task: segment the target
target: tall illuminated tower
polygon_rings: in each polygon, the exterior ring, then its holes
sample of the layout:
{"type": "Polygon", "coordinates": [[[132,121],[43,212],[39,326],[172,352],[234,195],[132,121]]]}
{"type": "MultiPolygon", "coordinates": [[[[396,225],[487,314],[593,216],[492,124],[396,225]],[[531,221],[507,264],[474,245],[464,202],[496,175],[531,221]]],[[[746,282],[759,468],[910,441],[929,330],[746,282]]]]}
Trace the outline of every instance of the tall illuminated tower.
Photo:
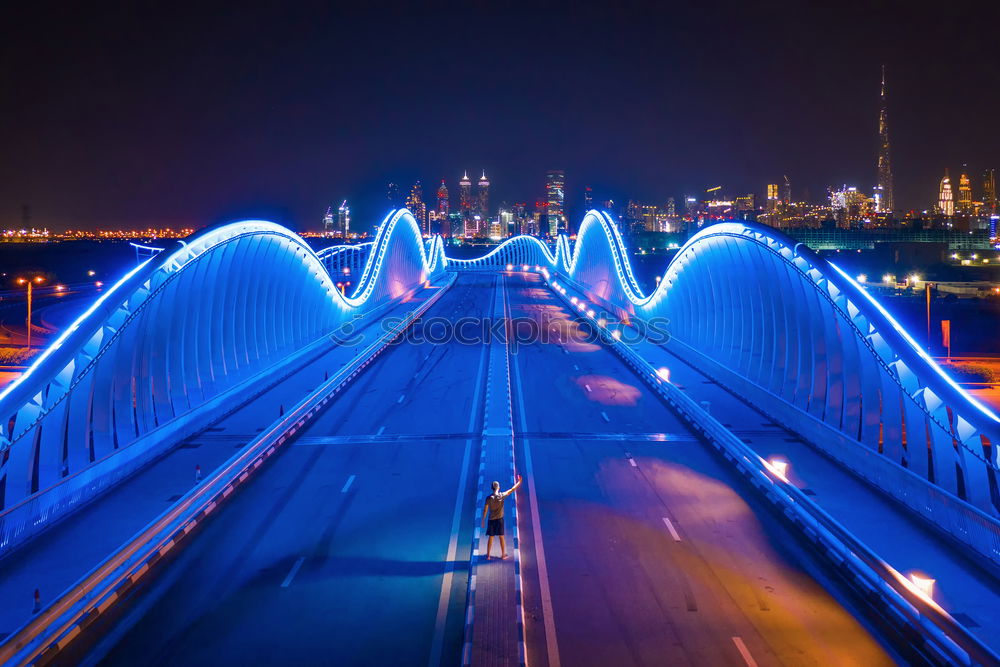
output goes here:
{"type": "Polygon", "coordinates": [[[489,189],[490,183],[485,174],[485,169],[481,177],[478,182],[477,211],[482,220],[485,221],[489,218],[489,189]]]}
{"type": "Polygon", "coordinates": [[[427,232],[427,224],[426,205],[422,199],[422,186],[421,181],[417,180],[413,185],[407,203],[407,207],[413,215],[417,222],[422,232],[427,232]]]}
{"type": "Polygon", "coordinates": [[[350,229],[350,208],[346,199],[345,199],[339,207],[337,214],[335,231],[334,233],[346,239],[348,237],[350,229]]]}
{"type": "Polygon", "coordinates": [[[894,208],[893,178],[891,166],[889,137],[888,133],[886,91],[885,67],[883,64],[880,98],[881,104],[879,120],[879,144],[877,162],[877,193],[879,197],[879,212],[891,213],[894,208]]]}
{"type": "Polygon", "coordinates": [[[549,170],[546,174],[546,192],[548,224],[548,234],[553,237],[561,232],[565,232],[564,215],[565,195],[564,188],[565,174],[563,170],[549,170]]]}
{"type": "Polygon", "coordinates": [[[442,179],[441,184],[437,191],[438,214],[446,216],[449,214],[449,194],[444,179],[442,179]]]}
{"type": "Polygon", "coordinates": [[[954,216],[955,211],[952,188],[950,178],[946,169],[946,172],[940,183],[939,192],[938,209],[941,214],[948,217],[954,216]]]}
{"type": "Polygon", "coordinates": [[[969,176],[964,172],[960,175],[956,210],[960,215],[969,216],[973,213],[971,182],[969,176]]]}
{"type": "Polygon", "coordinates": [[[984,195],[983,200],[985,209],[988,214],[996,214],[998,209],[998,202],[996,186],[995,169],[987,169],[984,173],[984,195]]]}

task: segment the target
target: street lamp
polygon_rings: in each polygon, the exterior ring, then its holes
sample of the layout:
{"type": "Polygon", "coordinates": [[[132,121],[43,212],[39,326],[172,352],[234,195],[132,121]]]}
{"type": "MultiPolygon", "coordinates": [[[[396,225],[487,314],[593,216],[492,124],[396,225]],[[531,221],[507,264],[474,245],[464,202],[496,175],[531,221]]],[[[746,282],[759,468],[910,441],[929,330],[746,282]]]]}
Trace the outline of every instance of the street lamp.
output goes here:
{"type": "Polygon", "coordinates": [[[33,278],[18,278],[16,282],[20,285],[27,285],[27,348],[30,353],[31,347],[31,332],[32,310],[32,290],[33,284],[40,284],[45,280],[40,275],[33,278]]]}

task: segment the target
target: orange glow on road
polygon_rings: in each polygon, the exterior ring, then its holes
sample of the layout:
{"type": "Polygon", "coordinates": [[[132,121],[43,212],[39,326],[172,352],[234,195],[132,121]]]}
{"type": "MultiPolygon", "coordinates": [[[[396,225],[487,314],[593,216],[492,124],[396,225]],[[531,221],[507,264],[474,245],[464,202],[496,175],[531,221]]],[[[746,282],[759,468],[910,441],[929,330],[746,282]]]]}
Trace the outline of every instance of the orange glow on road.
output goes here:
{"type": "Polygon", "coordinates": [[[576,384],[580,387],[587,399],[604,405],[635,406],[641,394],[638,387],[628,384],[609,376],[601,375],[584,375],[575,379],[576,384]]]}

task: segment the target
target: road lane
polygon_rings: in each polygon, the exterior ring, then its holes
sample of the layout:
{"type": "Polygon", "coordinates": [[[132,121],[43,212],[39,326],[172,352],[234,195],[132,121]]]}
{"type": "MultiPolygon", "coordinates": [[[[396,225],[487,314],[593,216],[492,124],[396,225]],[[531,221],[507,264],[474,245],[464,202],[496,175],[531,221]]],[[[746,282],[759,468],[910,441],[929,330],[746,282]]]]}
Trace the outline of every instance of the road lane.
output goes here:
{"type": "MultiPolygon", "coordinates": [[[[522,434],[526,434],[532,454],[539,516],[548,564],[548,582],[559,654],[562,664],[746,664],[748,655],[758,664],[891,664],[892,660],[868,629],[845,608],[850,604],[824,589],[825,579],[787,530],[748,491],[739,478],[690,434],[675,417],[610,352],[595,344],[576,342],[523,345],[514,356],[514,391],[523,395],[522,434]],[[667,518],[681,539],[676,541],[663,519],[667,518]],[[663,434],[638,439],[629,434],[663,434]]],[[[565,331],[574,325],[561,320],[568,314],[537,278],[520,275],[509,279],[512,315],[552,319],[565,331]]],[[[522,527],[529,664],[547,664],[537,571],[531,557],[530,532],[522,527]]]]}
{"type": "MultiPolygon", "coordinates": [[[[482,427],[475,397],[483,346],[404,344],[384,354],[211,522],[171,568],[169,578],[103,661],[109,665],[147,664],[188,665],[269,661],[282,664],[382,664],[401,661],[426,664],[432,651],[442,598],[448,600],[439,648],[443,664],[456,664],[460,656],[471,526],[463,525],[455,537],[453,525],[457,502],[468,508],[475,494],[468,473],[468,433],[482,427]]],[[[428,314],[455,318],[478,313],[495,280],[494,276],[464,276],[428,314]]]]}

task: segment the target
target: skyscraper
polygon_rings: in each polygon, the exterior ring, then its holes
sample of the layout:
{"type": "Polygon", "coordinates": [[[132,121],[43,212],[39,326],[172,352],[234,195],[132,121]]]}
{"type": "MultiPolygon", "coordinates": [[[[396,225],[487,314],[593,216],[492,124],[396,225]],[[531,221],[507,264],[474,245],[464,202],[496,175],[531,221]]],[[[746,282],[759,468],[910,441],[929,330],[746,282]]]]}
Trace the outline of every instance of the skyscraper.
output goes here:
{"type": "Polygon", "coordinates": [[[413,215],[416,220],[421,232],[427,233],[427,224],[426,205],[422,199],[422,186],[421,181],[417,180],[412,186],[409,197],[407,201],[407,207],[413,215]]]}
{"type": "Polygon", "coordinates": [[[949,217],[954,216],[955,211],[952,188],[950,178],[946,169],[945,175],[941,180],[939,189],[938,210],[942,215],[949,217]]]}
{"type": "Polygon", "coordinates": [[[566,231],[564,209],[565,195],[564,188],[565,174],[563,170],[549,170],[546,174],[546,192],[548,223],[548,235],[555,237],[558,233],[566,231]]]}
{"type": "Polygon", "coordinates": [[[593,194],[591,186],[586,186],[584,192],[584,212],[590,211],[593,207],[593,194]]]}
{"type": "Polygon", "coordinates": [[[459,209],[462,219],[462,228],[455,230],[456,235],[470,236],[472,230],[471,226],[472,212],[472,185],[466,170],[463,174],[463,176],[459,183],[459,192],[460,196],[459,209]]]}
{"type": "Polygon", "coordinates": [[[777,210],[779,199],[778,189],[779,189],[777,184],[767,184],[766,188],[767,192],[767,212],[772,213],[777,210]]]}
{"type": "Polygon", "coordinates": [[[885,67],[883,64],[880,97],[881,102],[879,122],[879,144],[877,160],[877,184],[876,193],[878,197],[878,213],[891,213],[894,208],[893,178],[892,174],[887,119],[886,89],[885,76],[885,67]]]}
{"type": "Polygon", "coordinates": [[[346,239],[349,233],[350,227],[350,208],[346,199],[345,199],[338,209],[334,234],[346,239]]]}
{"type": "Polygon", "coordinates": [[[791,204],[792,199],[791,192],[791,187],[789,178],[786,176],[784,176],[784,183],[782,189],[782,193],[781,200],[783,204],[787,205],[791,204]]]}
{"type": "Polygon", "coordinates": [[[984,194],[983,199],[985,211],[988,215],[993,215],[997,213],[998,207],[995,173],[995,169],[987,169],[984,173],[984,184],[983,188],[984,194]]]}
{"type": "Polygon", "coordinates": [[[442,179],[441,184],[437,191],[438,213],[447,216],[449,213],[449,194],[444,179],[442,179]]]}
{"type": "Polygon", "coordinates": [[[485,174],[485,169],[481,177],[478,182],[477,207],[478,215],[484,220],[489,220],[489,189],[490,183],[485,174]]]}
{"type": "Polygon", "coordinates": [[[323,218],[323,227],[324,233],[328,234],[332,234],[334,230],[335,221],[334,216],[332,212],[332,207],[328,207],[328,208],[323,218]]]}
{"type": "Polygon", "coordinates": [[[964,216],[971,216],[973,212],[971,185],[969,176],[963,172],[960,176],[958,190],[958,195],[957,199],[956,212],[964,216]]]}

